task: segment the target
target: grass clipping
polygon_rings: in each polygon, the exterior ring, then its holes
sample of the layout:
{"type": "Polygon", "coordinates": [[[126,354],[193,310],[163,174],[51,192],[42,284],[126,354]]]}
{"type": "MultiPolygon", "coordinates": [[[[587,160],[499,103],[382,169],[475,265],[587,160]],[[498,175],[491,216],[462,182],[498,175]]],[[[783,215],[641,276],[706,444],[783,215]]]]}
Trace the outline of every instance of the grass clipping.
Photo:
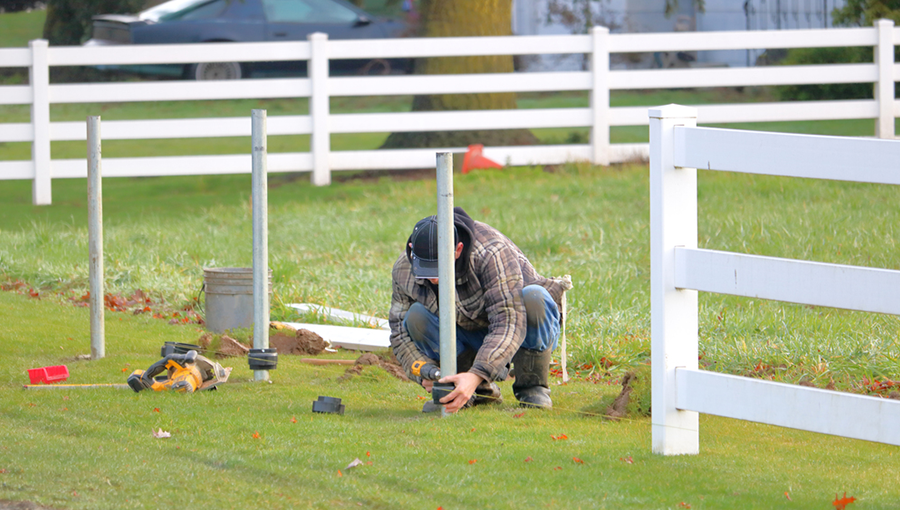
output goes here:
{"type": "Polygon", "coordinates": [[[599,415],[610,420],[617,420],[628,417],[642,417],[651,415],[651,374],[649,365],[641,365],[629,371],[622,377],[622,389],[616,397],[602,399],[598,402],[587,407],[583,411],[590,414],[599,415]]]}

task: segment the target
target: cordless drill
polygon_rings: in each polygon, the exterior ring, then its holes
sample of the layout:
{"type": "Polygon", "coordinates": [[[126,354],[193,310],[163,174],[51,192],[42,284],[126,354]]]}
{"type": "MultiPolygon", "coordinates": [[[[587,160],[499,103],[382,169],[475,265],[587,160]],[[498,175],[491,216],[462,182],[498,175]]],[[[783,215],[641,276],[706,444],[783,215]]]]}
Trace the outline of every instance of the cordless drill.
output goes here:
{"type": "Polygon", "coordinates": [[[413,375],[429,380],[436,381],[441,378],[440,368],[431,363],[422,360],[413,362],[411,371],[413,375]]]}

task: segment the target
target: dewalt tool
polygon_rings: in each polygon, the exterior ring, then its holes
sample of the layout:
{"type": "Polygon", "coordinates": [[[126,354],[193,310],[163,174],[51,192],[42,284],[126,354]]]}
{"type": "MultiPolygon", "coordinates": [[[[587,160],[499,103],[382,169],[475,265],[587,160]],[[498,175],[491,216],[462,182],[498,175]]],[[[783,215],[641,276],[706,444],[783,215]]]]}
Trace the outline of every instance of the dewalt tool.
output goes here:
{"type": "Polygon", "coordinates": [[[441,378],[440,368],[433,364],[422,360],[413,362],[411,371],[413,375],[429,380],[436,381],[441,378]]]}
{"type": "Polygon", "coordinates": [[[197,391],[216,389],[217,385],[226,382],[231,370],[198,354],[194,349],[183,353],[167,351],[161,360],[156,362],[146,370],[135,370],[127,379],[128,385],[136,392],[148,389],[156,391],[172,391],[184,393],[190,393],[197,391]],[[166,375],[159,375],[166,371],[166,375]]]}

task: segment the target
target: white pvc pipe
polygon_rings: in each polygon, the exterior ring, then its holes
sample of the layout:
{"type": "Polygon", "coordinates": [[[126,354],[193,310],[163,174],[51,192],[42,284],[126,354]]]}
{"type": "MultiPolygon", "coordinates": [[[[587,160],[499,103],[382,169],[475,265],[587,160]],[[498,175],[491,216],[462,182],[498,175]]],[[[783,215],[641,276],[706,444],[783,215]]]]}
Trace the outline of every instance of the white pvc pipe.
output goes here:
{"type": "Polygon", "coordinates": [[[104,308],[104,275],[103,252],[102,213],[101,165],[101,139],[100,116],[89,116],[87,120],[88,195],[89,243],[90,328],[91,348],[91,359],[95,360],[105,357],[104,308]]]}
{"type": "MultiPolygon", "coordinates": [[[[253,231],[253,257],[254,345],[254,349],[267,349],[269,345],[269,316],[268,251],[267,208],[267,110],[254,109],[251,114],[252,126],[252,201],[253,231]]],[[[255,381],[264,381],[269,379],[268,370],[254,370],[255,381]]]]}
{"type": "Polygon", "coordinates": [[[440,351],[440,364],[442,377],[457,374],[456,355],[456,303],[455,280],[455,255],[453,217],[453,168],[452,153],[437,153],[436,160],[438,240],[440,351]]]}

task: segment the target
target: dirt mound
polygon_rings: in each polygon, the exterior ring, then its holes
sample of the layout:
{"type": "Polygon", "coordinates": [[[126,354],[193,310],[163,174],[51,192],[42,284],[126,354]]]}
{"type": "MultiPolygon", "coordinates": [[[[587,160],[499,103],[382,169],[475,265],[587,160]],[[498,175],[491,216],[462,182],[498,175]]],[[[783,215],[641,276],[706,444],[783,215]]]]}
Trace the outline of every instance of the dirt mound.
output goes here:
{"type": "Polygon", "coordinates": [[[303,329],[300,329],[295,332],[288,330],[282,330],[270,333],[269,342],[270,348],[276,348],[279,354],[301,354],[314,355],[319,354],[324,351],[329,344],[319,335],[311,331],[303,329]]]}
{"type": "MultiPolygon", "coordinates": [[[[317,355],[324,351],[329,345],[322,337],[311,331],[303,329],[297,330],[290,328],[271,332],[269,338],[269,347],[277,349],[278,355],[317,355]]],[[[251,347],[237,340],[226,335],[219,336],[209,333],[204,333],[196,342],[208,352],[213,352],[216,358],[247,356],[251,347]]]]}
{"type": "Polygon", "coordinates": [[[243,356],[248,355],[250,349],[238,341],[224,334],[221,338],[218,350],[215,356],[221,358],[235,356],[243,356]]]}
{"type": "Polygon", "coordinates": [[[365,353],[356,360],[354,365],[346,370],[344,374],[338,378],[338,381],[346,381],[359,374],[364,370],[365,366],[377,366],[383,369],[393,376],[404,381],[408,381],[406,373],[392,354],[390,360],[386,360],[374,353],[365,353]]]}

